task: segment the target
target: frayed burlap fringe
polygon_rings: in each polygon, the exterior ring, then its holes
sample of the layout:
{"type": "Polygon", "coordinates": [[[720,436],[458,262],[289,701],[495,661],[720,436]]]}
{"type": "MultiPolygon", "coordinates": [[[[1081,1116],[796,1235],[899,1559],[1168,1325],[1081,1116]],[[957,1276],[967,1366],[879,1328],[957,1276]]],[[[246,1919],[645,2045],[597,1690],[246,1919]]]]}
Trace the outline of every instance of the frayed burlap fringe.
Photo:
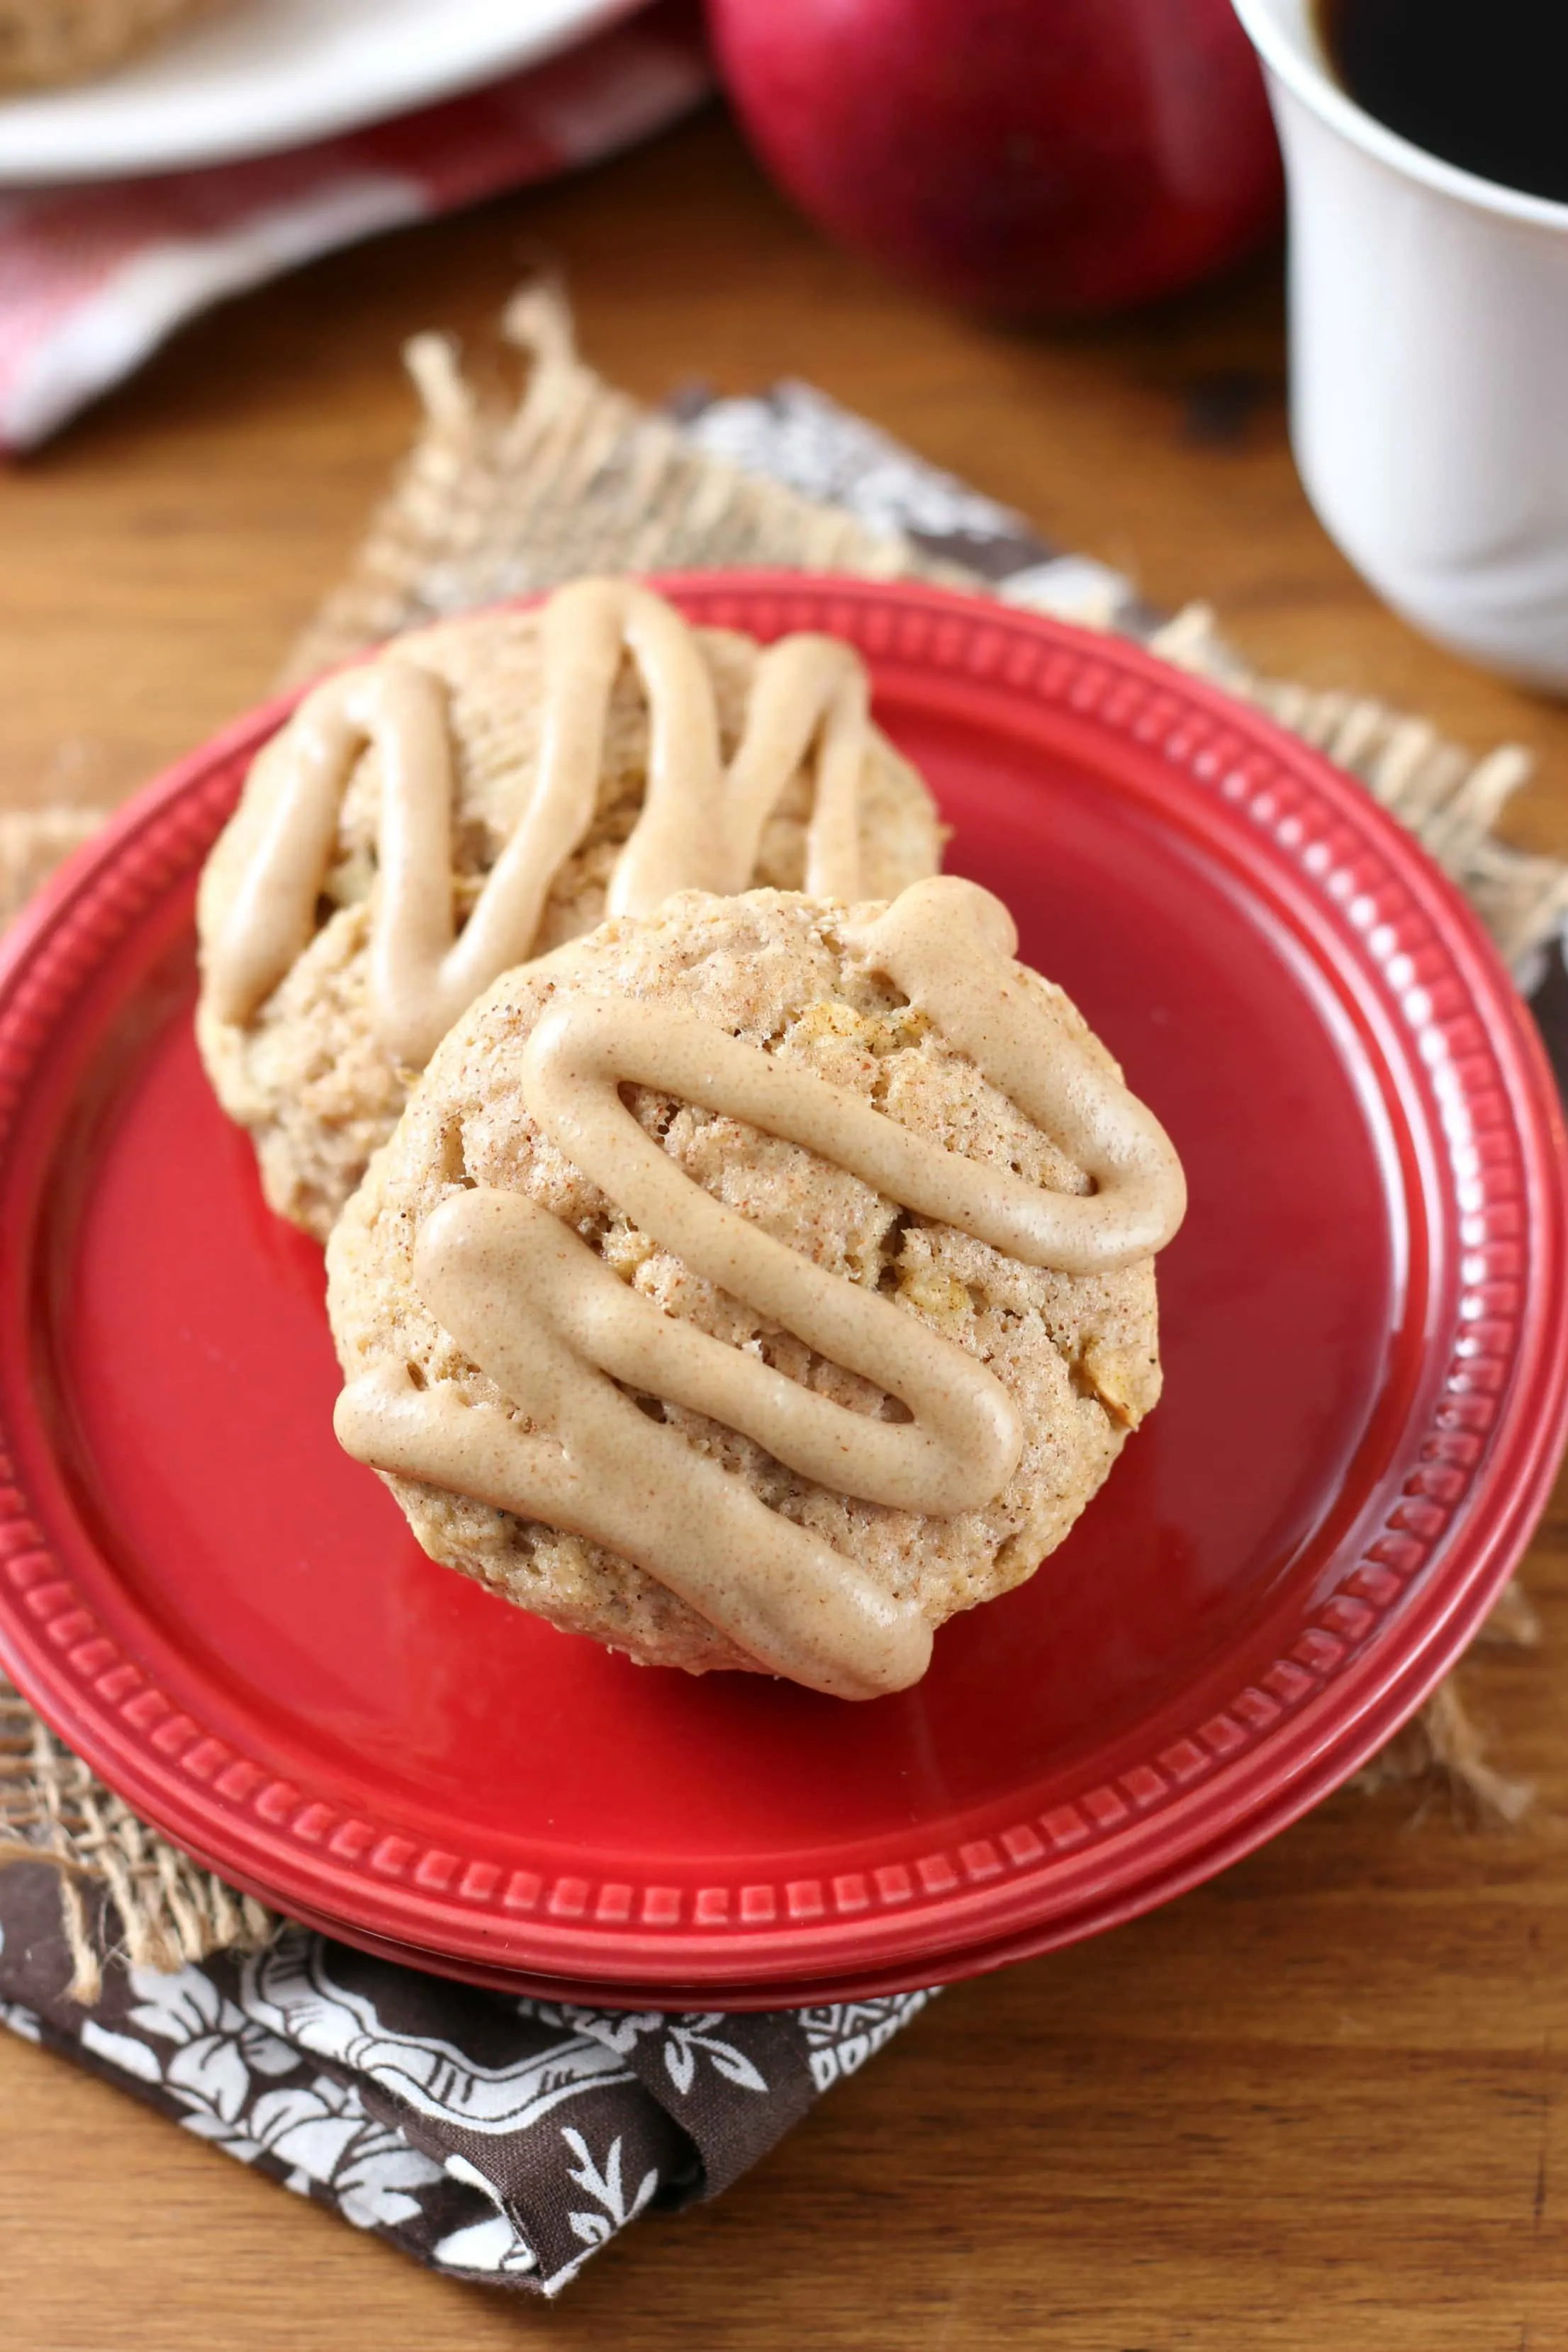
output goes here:
{"type": "MultiPolygon", "coordinates": [[[[1369,1794],[1392,1787],[1416,1787],[1428,1800],[1446,1798],[1456,1819],[1468,1823],[1516,1823],[1530,1811],[1534,1792],[1530,1784],[1502,1775],[1488,1761],[1485,1738],[1463,1702],[1457,1675],[1449,1675],[1412,1720],[1357,1774],[1354,1784],[1369,1794]]],[[[1476,1638],[1476,1647],[1532,1649],[1540,1645],[1540,1627],[1535,1610],[1522,1586],[1515,1580],[1505,1588],[1476,1638]]]]}
{"type": "Polygon", "coordinates": [[[1374,798],[1412,832],[1474,905],[1510,966],[1516,967],[1554,928],[1568,907],[1568,864],[1516,849],[1497,838],[1492,829],[1506,801],[1528,780],[1533,762],[1521,746],[1504,745],[1478,759],[1442,737],[1429,721],[1396,712],[1371,698],[1258,677],[1218,637],[1210,608],[1194,604],[1150,638],[1152,648],[1182,668],[1210,678],[1258,706],[1366,784],[1374,798]]]}
{"type": "Polygon", "coordinates": [[[415,338],[405,355],[426,411],[424,425],[346,576],[292,651],[284,682],[299,682],[398,630],[477,604],[542,589],[588,572],[769,565],[888,577],[917,575],[967,588],[974,580],[964,568],[924,560],[907,540],[875,533],[843,510],[816,503],[693,447],[674,424],[605,383],[576,356],[569,310],[560,294],[544,286],[516,296],[504,316],[504,335],[533,362],[521,399],[482,398],[462,373],[454,346],[437,334],[415,338]]]}
{"type": "MultiPolygon", "coordinates": [[[[415,339],[406,356],[426,410],[424,425],[349,572],[292,652],[285,677],[298,682],[400,629],[495,599],[540,590],[584,572],[758,564],[927,580],[995,593],[975,572],[697,447],[674,423],[605,383],[578,356],[564,299],[547,285],[524,289],[504,314],[504,338],[531,363],[522,393],[479,392],[464,374],[451,343],[433,334],[415,339]]],[[[1072,619],[1138,636],[1162,656],[1255,703],[1361,779],[1471,898],[1511,965],[1544,937],[1568,904],[1568,866],[1502,845],[1491,831],[1502,805],[1531,772],[1528,753],[1505,746],[1479,760],[1441,737],[1433,726],[1368,698],[1259,677],[1217,635],[1211,612],[1198,604],[1164,623],[1099,572],[1072,619]]]]}
{"type": "Polygon", "coordinates": [[[100,1957],[91,1935],[84,1886],[101,1885],[116,1907],[127,1958],[134,1964],[171,1970],[219,1948],[260,1949],[274,1937],[279,1924],[262,1905],[228,1888],[153,1832],[60,1743],[7,1683],[0,1678],[0,1864],[17,1860],[48,1861],[59,1870],[63,1921],[73,1960],[72,1996],[87,2003],[97,1999],[101,1982],[100,1957]]]}
{"type": "MultiPolygon", "coordinates": [[[[510,306],[505,333],[532,362],[522,397],[480,396],[464,377],[449,343],[422,336],[407,354],[426,410],[424,426],[351,571],[291,656],[286,676],[297,682],[405,626],[590,572],[759,564],[918,578],[984,592],[977,574],[694,447],[675,425],[606,384],[577,358],[565,302],[551,289],[533,288],[510,306]]],[[[1430,728],[1373,701],[1259,679],[1224,645],[1204,606],[1153,623],[1130,593],[1097,586],[1072,617],[1138,636],[1163,657],[1258,704],[1360,777],[1461,884],[1511,961],[1527,953],[1568,903],[1568,868],[1507,848],[1489,831],[1500,805],[1529,772],[1525,754],[1507,748],[1475,761],[1430,728]]],[[[170,1968],[223,1948],[259,1948],[278,1922],[169,1845],[100,1784],[0,1679],[0,1863],[21,1855],[58,1865],[79,2000],[92,2000],[100,1984],[87,1898],[100,1887],[111,1898],[132,1962],[170,1968]]],[[[1406,1787],[1443,1794],[1466,1820],[1518,1821],[1531,1792],[1493,1769],[1452,1677],[1359,1778],[1363,1788],[1406,1787]]],[[[10,919],[48,871],[99,822],[93,812],[50,810],[0,816],[0,922],[10,919]]],[[[1528,1647],[1537,1634],[1523,1592],[1510,1586],[1481,1636],[1528,1647]]]]}

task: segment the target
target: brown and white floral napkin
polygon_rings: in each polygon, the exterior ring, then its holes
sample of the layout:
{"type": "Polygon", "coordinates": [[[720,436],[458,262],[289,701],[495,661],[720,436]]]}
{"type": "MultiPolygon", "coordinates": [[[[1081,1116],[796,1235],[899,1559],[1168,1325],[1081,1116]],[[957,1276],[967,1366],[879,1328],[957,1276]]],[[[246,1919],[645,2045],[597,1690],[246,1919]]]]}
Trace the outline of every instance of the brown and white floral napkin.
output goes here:
{"type": "Polygon", "coordinates": [[[71,1996],[72,1960],[52,1867],[29,1861],[0,1869],[0,2022],[126,2088],[207,2142],[447,2273],[556,2294],[596,2250],[647,2209],[668,2210],[719,2192],[757,2160],[828,2085],[852,2072],[925,2004],[926,1993],[776,2012],[658,2014],[538,2002],[458,1986],[289,1927],[256,1953],[219,1952],[172,1972],[128,1962],[107,1890],[96,1890],[89,1931],[104,1958],[100,1992],[89,2007],[71,1996]]]}
{"type": "MultiPolygon", "coordinates": [[[[280,1923],[191,1864],[127,1811],[0,1682],[0,2023],[75,2058],[205,2138],[444,2272],[552,2294],[637,2215],[719,2192],[920,2010],[929,1994],[752,2015],[638,2013],[506,1998],[425,1975],[280,1923]]],[[[650,415],[582,366],[560,299],[536,290],[514,308],[510,328],[535,364],[517,404],[480,403],[444,343],[424,338],[412,355],[428,421],[351,572],[291,661],[297,677],[411,623],[588,571],[768,562],[937,577],[1129,633],[1266,708],[1342,763],[1427,843],[1488,919],[1568,1067],[1568,982],[1560,944],[1568,869],[1498,843],[1491,821],[1526,764],[1508,749],[1477,761],[1382,704],[1257,679],[1228,652],[1201,609],[1164,623],[1105,566],[1052,550],[1026,524],[800,384],[743,401],[689,398],[669,416],[650,415]]],[[[1381,1778],[1407,1779],[1438,1767],[1500,1810],[1516,1809],[1521,1793],[1486,1765],[1450,1683],[1381,1764],[1381,1778]]],[[[0,920],[91,824],[80,812],[0,820],[0,920]]],[[[1515,1598],[1501,1638],[1530,1639],[1529,1611],[1515,1598]]]]}

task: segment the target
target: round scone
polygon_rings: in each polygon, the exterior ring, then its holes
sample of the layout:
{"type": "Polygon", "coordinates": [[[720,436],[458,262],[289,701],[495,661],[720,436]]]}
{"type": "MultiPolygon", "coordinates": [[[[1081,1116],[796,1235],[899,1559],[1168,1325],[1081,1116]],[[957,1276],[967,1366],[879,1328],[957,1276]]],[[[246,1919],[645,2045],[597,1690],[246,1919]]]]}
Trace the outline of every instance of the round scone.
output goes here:
{"type": "Polygon", "coordinates": [[[648,1664],[773,1671],[845,1696],[868,1696],[919,1678],[940,1622],[1021,1582],[1062,1539],[1160,1392],[1153,1254],[1180,1223],[1185,1192],[1172,1146],[1062,992],[1011,959],[1016,935],[1001,904],[971,883],[932,878],[886,905],[847,907],[776,891],[678,895],[645,920],[616,920],[499,982],[445,1039],[328,1244],[330,1316],[346,1382],[336,1423],[347,1449],[382,1472],[426,1551],[563,1630],[590,1635],[648,1664]]]}
{"type": "Polygon", "coordinates": [[[255,761],[236,814],[213,850],[197,900],[203,972],[196,1036],[222,1108],[252,1134],[269,1204],[322,1238],[396,1119],[426,1047],[498,972],[595,928],[608,913],[642,913],[672,887],[742,888],[753,883],[885,898],[938,869],[942,833],[924,782],[868,719],[864,672],[849,649],[825,638],[792,637],[767,650],[736,632],[689,628],[666,602],[622,582],[584,582],[528,612],[467,617],[401,638],[375,662],[317,689],[255,761]],[[449,877],[436,913],[392,906],[386,826],[398,801],[440,830],[405,843],[405,896],[437,863],[449,877]],[[427,972],[426,1002],[446,1007],[426,1040],[385,1017],[401,953],[403,983],[427,972]],[[294,908],[268,956],[254,950],[281,879],[294,908]],[[420,953],[419,920],[446,921],[445,964],[420,953]],[[412,673],[437,698],[428,709],[393,697],[412,673]],[[386,792],[389,760],[401,779],[398,795],[386,792]]]}
{"type": "Polygon", "coordinates": [[[0,89],[46,86],[79,80],[107,71],[189,18],[206,13],[216,0],[0,0],[0,89]]]}

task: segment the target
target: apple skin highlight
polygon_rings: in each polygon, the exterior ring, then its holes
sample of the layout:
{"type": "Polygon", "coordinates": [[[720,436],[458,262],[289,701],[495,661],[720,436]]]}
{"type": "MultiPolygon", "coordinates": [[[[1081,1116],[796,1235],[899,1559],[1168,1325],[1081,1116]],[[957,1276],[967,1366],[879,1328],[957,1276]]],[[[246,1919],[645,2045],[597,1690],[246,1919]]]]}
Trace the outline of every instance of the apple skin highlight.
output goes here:
{"type": "Polygon", "coordinates": [[[1259,68],[1227,0],[709,0],[710,26],[730,97],[763,162],[784,190],[827,232],[956,305],[1002,319],[1075,317],[1132,307],[1180,290],[1243,259],[1279,232],[1283,178],[1259,68]]]}

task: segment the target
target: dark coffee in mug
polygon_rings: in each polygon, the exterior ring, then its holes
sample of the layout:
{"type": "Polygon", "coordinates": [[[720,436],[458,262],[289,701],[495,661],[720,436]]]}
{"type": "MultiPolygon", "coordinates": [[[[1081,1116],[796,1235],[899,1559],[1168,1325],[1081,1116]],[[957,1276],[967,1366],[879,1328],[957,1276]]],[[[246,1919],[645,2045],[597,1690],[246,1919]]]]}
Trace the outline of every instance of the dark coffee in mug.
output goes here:
{"type": "Polygon", "coordinates": [[[1435,156],[1515,190],[1568,202],[1568,0],[1317,0],[1321,34],[1336,75],[1356,103],[1389,128],[1435,156]]]}

